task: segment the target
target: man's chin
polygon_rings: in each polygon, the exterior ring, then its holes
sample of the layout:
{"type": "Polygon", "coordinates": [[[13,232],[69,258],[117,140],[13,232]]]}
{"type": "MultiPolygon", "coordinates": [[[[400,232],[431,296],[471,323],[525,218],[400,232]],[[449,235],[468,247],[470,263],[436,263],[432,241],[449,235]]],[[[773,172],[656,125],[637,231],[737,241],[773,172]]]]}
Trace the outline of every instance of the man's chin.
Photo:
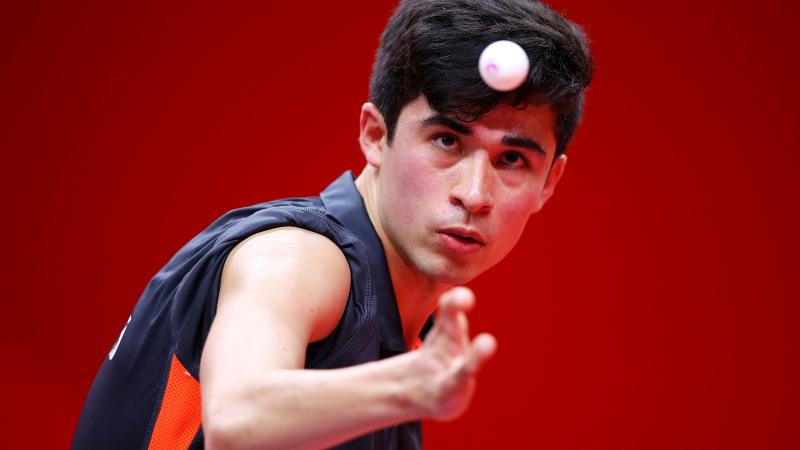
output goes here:
{"type": "Polygon", "coordinates": [[[442,264],[434,269],[429,275],[439,283],[451,285],[463,285],[477,278],[483,271],[471,265],[460,264],[449,261],[445,264],[442,264]]]}
{"type": "Polygon", "coordinates": [[[412,263],[421,274],[430,281],[437,284],[450,285],[461,285],[469,282],[476,278],[487,269],[484,264],[484,259],[474,255],[469,255],[469,257],[461,257],[445,254],[438,252],[429,252],[415,255],[418,257],[410,259],[412,263]]]}

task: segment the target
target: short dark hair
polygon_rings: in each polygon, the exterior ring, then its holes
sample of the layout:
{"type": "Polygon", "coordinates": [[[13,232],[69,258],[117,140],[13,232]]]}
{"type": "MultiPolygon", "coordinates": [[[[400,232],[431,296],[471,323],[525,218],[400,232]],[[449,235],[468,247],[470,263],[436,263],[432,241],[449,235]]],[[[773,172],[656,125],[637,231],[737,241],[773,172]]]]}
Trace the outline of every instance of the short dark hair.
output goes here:
{"type": "Polygon", "coordinates": [[[370,100],[384,116],[388,131],[388,142],[391,143],[401,109],[423,93],[432,108],[441,114],[451,114],[463,121],[474,121],[502,102],[519,108],[531,105],[550,105],[556,117],[554,133],[557,142],[556,155],[564,153],[580,119],[584,102],[584,92],[592,78],[592,59],[587,40],[581,28],[540,2],[532,0],[405,0],[400,4],[384,30],[374,63],[370,86],[370,100]],[[498,92],[488,87],[479,76],[478,61],[480,54],[487,45],[498,40],[510,40],[520,45],[526,52],[530,61],[530,71],[526,81],[514,91],[498,92]]]}

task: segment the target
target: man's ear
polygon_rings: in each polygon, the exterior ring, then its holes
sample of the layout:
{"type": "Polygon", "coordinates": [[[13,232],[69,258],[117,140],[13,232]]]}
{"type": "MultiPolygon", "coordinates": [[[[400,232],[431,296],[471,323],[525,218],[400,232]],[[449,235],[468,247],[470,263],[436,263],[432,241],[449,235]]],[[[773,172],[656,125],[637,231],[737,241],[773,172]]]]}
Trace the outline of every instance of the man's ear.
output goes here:
{"type": "Polygon", "coordinates": [[[360,120],[360,133],[359,140],[362,151],[369,165],[379,168],[381,164],[383,153],[386,147],[387,137],[387,128],[383,116],[374,104],[368,102],[362,105],[360,120]]]}
{"type": "Polygon", "coordinates": [[[547,177],[543,188],[540,208],[551,198],[559,181],[563,175],[567,161],[567,157],[565,154],[561,154],[555,159],[547,177]]]}

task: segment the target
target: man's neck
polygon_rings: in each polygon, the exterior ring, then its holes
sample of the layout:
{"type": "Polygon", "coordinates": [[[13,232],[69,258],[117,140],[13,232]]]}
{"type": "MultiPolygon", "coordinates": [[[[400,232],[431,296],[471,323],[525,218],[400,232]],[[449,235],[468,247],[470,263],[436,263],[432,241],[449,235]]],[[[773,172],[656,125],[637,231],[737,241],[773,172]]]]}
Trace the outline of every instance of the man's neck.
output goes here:
{"type": "Polygon", "coordinates": [[[439,296],[451,286],[435,282],[421,273],[405,260],[387,237],[379,217],[377,206],[379,196],[376,170],[368,165],[356,179],[356,186],[364,201],[370,219],[382,243],[395,295],[403,329],[404,339],[408,347],[414,343],[426,321],[436,308],[439,296]]]}

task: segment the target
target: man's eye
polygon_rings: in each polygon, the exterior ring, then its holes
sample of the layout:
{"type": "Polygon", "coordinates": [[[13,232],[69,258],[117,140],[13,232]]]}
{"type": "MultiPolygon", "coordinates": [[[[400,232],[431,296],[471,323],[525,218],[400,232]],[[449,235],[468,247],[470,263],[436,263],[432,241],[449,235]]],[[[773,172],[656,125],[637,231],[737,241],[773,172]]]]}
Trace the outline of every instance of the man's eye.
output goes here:
{"type": "Polygon", "coordinates": [[[501,157],[501,162],[507,166],[516,167],[524,167],[527,163],[524,157],[518,152],[505,152],[501,157]]]}
{"type": "Polygon", "coordinates": [[[458,143],[457,139],[453,136],[448,134],[438,135],[440,136],[435,137],[434,142],[439,146],[446,149],[450,149],[455,147],[458,143]]]}

